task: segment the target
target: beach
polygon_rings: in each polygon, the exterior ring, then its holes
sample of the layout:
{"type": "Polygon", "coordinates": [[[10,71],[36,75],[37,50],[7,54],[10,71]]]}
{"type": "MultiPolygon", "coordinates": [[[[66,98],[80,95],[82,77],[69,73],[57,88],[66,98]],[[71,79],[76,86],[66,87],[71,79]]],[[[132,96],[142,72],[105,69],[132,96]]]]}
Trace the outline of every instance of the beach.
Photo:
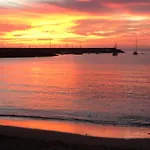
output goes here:
{"type": "Polygon", "coordinates": [[[79,123],[60,121],[48,121],[32,119],[18,118],[3,118],[3,116],[0,120],[0,146],[2,150],[9,149],[16,149],[27,150],[34,149],[41,150],[45,149],[67,150],[75,150],[79,149],[86,150],[118,150],[116,149],[123,150],[150,150],[150,141],[149,128],[143,127],[130,127],[108,126],[97,125],[93,124],[79,123]]]}
{"type": "Polygon", "coordinates": [[[150,139],[128,139],[106,138],[102,138],[86,136],[74,134],[59,132],[54,131],[50,131],[34,129],[16,127],[6,126],[0,126],[0,145],[1,149],[5,150],[6,149],[14,149],[29,150],[33,149],[40,150],[52,149],[59,150],[75,150],[79,149],[86,150],[118,150],[116,149],[123,150],[149,150],[150,148],[150,139]]]}

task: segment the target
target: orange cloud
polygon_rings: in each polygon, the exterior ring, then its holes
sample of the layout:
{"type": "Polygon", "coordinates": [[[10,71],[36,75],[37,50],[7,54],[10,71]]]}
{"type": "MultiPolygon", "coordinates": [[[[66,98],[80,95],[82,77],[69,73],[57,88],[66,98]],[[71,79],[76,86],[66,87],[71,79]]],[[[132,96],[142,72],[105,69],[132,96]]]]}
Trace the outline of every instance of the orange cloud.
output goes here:
{"type": "Polygon", "coordinates": [[[0,44],[1,48],[4,44],[7,46],[13,46],[17,47],[21,45],[25,47],[26,45],[45,47],[49,46],[50,42],[55,46],[64,45],[65,42],[67,42],[69,46],[75,45],[79,45],[79,42],[83,42],[86,47],[92,46],[97,47],[112,45],[115,41],[119,41],[119,42],[122,47],[120,48],[128,47],[129,43],[127,39],[129,38],[133,38],[133,45],[134,43],[134,35],[137,34],[139,35],[143,44],[144,45],[149,38],[150,32],[150,21],[149,14],[150,12],[148,7],[150,3],[145,1],[128,1],[120,2],[113,0],[106,0],[105,2],[101,2],[98,0],[70,0],[62,1],[64,0],[50,1],[48,0],[43,2],[39,0],[37,1],[32,0],[29,4],[27,0],[23,3],[19,3],[19,1],[16,1],[16,7],[12,6],[6,7],[0,7],[0,44]]]}

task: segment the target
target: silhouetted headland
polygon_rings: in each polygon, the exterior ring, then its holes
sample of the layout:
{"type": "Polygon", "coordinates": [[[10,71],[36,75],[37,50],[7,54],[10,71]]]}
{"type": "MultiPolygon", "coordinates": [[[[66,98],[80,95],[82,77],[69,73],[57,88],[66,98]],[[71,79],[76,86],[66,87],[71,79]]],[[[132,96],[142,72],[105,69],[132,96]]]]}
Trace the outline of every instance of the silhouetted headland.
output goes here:
{"type": "Polygon", "coordinates": [[[125,52],[119,49],[113,48],[0,48],[0,56],[1,58],[18,57],[40,57],[53,56],[57,56],[59,54],[76,54],[78,55],[86,53],[97,53],[95,54],[104,53],[125,53],[125,52]]]}

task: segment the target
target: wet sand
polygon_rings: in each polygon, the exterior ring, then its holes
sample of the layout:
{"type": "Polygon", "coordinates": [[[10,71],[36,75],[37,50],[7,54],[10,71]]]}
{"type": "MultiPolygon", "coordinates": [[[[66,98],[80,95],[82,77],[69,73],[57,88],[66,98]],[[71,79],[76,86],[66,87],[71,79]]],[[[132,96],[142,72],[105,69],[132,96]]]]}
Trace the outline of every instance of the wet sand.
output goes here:
{"type": "Polygon", "coordinates": [[[79,149],[84,150],[149,150],[150,148],[150,139],[126,139],[108,138],[92,137],[85,135],[81,135],[69,133],[60,132],[54,131],[50,131],[35,129],[24,128],[18,127],[4,126],[0,126],[0,148],[3,150],[11,149],[24,150],[53,150],[75,150],[79,149]]]}
{"type": "Polygon", "coordinates": [[[150,132],[150,128],[145,126],[146,127],[128,126],[123,126],[109,125],[95,124],[83,122],[73,122],[69,121],[53,120],[49,119],[47,120],[41,119],[37,119],[20,117],[0,117],[0,125],[9,126],[19,127],[35,129],[53,131],[62,132],[76,134],[83,135],[87,135],[95,137],[117,138],[127,139],[136,138],[150,138],[150,136],[148,133],[150,132]]]}

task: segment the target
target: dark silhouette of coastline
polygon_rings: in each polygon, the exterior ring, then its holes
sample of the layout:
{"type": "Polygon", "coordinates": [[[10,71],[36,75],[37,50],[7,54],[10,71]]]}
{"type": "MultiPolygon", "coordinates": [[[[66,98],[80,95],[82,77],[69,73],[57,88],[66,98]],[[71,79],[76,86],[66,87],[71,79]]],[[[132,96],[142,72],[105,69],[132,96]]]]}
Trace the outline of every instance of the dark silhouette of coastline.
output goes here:
{"type": "Polygon", "coordinates": [[[19,57],[40,57],[53,56],[57,56],[59,54],[75,54],[80,55],[86,53],[97,53],[95,54],[104,53],[125,53],[125,52],[119,49],[113,48],[0,48],[0,57],[2,58],[19,57]]]}

